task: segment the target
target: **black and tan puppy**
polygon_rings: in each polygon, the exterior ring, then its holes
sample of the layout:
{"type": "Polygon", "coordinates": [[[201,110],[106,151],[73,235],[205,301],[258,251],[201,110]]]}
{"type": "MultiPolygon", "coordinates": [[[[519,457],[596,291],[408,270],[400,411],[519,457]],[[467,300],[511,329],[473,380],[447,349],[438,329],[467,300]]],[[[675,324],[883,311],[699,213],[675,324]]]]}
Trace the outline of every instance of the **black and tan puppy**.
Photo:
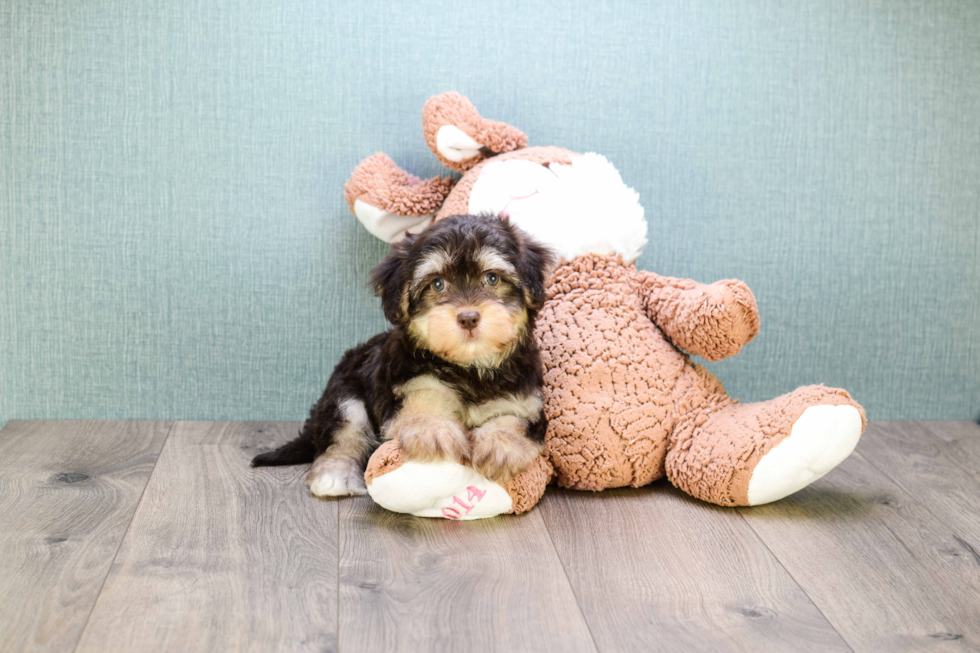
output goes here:
{"type": "Polygon", "coordinates": [[[506,482],[540,455],[546,426],[541,400],[542,374],[539,353],[532,334],[536,313],[543,303],[545,275],[553,260],[550,253],[506,220],[494,217],[454,216],[439,221],[419,235],[410,236],[396,244],[372,273],[372,284],[381,298],[385,315],[394,328],[345,353],[297,438],[275,451],[256,456],[252,466],[313,463],[308,482],[314,496],[334,496],[365,493],[363,473],[367,459],[382,439],[397,439],[406,458],[423,461],[445,458],[466,462],[494,481],[506,482]]]}

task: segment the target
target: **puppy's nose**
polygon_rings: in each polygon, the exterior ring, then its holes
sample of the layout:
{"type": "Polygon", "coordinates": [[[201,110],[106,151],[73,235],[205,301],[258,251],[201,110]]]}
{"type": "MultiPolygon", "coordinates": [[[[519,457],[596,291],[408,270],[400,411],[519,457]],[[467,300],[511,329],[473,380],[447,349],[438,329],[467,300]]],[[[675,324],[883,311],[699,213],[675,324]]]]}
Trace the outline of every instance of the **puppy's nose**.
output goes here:
{"type": "Polygon", "coordinates": [[[462,329],[470,330],[474,329],[478,324],[480,320],[480,313],[476,311],[465,311],[457,314],[457,322],[462,329]]]}

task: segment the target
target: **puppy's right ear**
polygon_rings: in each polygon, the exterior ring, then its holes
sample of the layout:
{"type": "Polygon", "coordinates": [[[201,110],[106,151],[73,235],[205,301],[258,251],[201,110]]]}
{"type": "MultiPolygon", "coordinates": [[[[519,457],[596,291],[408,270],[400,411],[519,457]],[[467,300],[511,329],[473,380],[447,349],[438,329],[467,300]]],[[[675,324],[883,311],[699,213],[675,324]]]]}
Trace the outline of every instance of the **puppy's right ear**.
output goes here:
{"type": "Polygon", "coordinates": [[[507,220],[507,225],[512,231],[519,245],[518,264],[518,273],[522,280],[526,305],[531,309],[538,310],[543,306],[546,294],[546,283],[557,263],[557,257],[550,249],[534,240],[507,220]]]}
{"type": "Polygon", "coordinates": [[[407,323],[408,319],[409,261],[409,252],[416,239],[416,235],[411,235],[392,245],[388,255],[373,270],[370,278],[371,284],[376,294],[381,297],[383,310],[386,318],[393,324],[400,325],[407,323]]]}

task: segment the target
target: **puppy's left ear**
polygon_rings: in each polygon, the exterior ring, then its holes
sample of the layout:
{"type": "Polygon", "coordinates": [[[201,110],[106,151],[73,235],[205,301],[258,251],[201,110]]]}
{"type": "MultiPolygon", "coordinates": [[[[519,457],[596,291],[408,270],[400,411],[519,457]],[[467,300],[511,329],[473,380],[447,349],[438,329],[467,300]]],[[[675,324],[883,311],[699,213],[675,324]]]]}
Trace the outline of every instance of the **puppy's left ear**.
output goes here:
{"type": "Polygon", "coordinates": [[[416,235],[411,235],[392,245],[388,255],[373,270],[370,277],[372,287],[377,295],[381,297],[383,310],[386,318],[395,325],[405,324],[408,320],[409,252],[416,239],[416,235]]]}
{"type": "Polygon", "coordinates": [[[555,266],[557,259],[553,252],[543,245],[534,240],[517,228],[512,226],[519,245],[518,266],[518,272],[522,281],[526,305],[530,308],[536,310],[541,308],[545,299],[545,284],[555,266]]]}

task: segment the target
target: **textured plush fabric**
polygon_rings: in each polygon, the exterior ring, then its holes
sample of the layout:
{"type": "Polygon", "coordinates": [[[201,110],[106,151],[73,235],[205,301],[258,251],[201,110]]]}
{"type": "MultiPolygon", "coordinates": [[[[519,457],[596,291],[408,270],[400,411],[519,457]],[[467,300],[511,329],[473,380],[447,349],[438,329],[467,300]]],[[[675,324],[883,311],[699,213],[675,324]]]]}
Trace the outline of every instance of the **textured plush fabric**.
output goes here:
{"type": "Polygon", "coordinates": [[[440,97],[438,102],[429,101],[423,108],[423,135],[430,148],[443,164],[450,168],[461,172],[470,169],[478,160],[455,162],[444,157],[437,149],[437,136],[440,125],[453,125],[494,153],[504,153],[527,146],[527,137],[523,132],[502,122],[482,118],[469,100],[458,93],[452,92],[440,97]]]}
{"type": "Polygon", "coordinates": [[[513,502],[513,506],[509,514],[521,514],[531,509],[537,504],[554,475],[553,468],[545,457],[539,457],[521,473],[503,486],[510,496],[513,502]]]}
{"type": "Polygon", "coordinates": [[[685,279],[666,278],[647,271],[639,271],[634,276],[645,312],[676,346],[693,355],[702,357],[709,361],[717,361],[738,354],[743,346],[752,340],[759,332],[759,318],[755,297],[742,281],[736,280],[723,280],[708,285],[685,279]]]}
{"type": "Polygon", "coordinates": [[[639,193],[650,223],[650,241],[636,267],[666,275],[704,280],[740,278],[755,292],[762,321],[761,334],[734,359],[708,366],[745,402],[775,397],[802,385],[821,383],[848,389],[874,419],[975,418],[980,414],[980,4],[973,0],[722,2],[453,2],[154,0],[133,2],[10,0],[0,6],[0,423],[15,417],[303,419],[343,351],[384,328],[383,316],[364,280],[387,248],[351,217],[342,188],[355,164],[378,150],[421,179],[447,174],[421,134],[420,111],[429,96],[456,88],[487,116],[521,128],[531,143],[605,154],[639,193]]]}
{"type": "Polygon", "coordinates": [[[401,455],[401,451],[397,441],[391,440],[381,444],[368,461],[365,472],[365,484],[370,485],[375,478],[394,471],[400,467],[404,461],[401,455]]]}
{"type": "MultiPolygon", "coordinates": [[[[648,226],[639,198],[605,157],[549,147],[522,148],[496,155],[472,126],[483,121],[475,108],[457,93],[450,91],[427,100],[423,120],[425,132],[454,130],[442,145],[464,173],[437,215],[481,211],[504,216],[554,249],[558,267],[553,271],[535,331],[544,369],[544,406],[548,421],[545,452],[561,486],[582,490],[645,485],[665,475],[691,495],[722,505],[733,506],[772,502],[800,489],[834,468],[852,452],[865,426],[864,410],[843,390],[809,386],[769,401],[739,407],[713,375],[690,360],[692,354],[714,362],[735,355],[758,334],[760,323],[755,296],[741,280],[724,280],[709,284],[636,270],[632,263],[647,243],[648,226]],[[572,171],[573,184],[558,181],[572,171]],[[571,166],[552,160],[568,156],[571,166]]],[[[408,474],[386,476],[376,500],[394,510],[422,514],[449,499],[435,494],[457,490],[455,476],[463,467],[438,463],[425,468],[414,465],[408,474]]],[[[418,184],[392,165],[376,166],[380,153],[363,161],[353,172],[350,182],[364,189],[364,197],[378,196],[369,183],[384,191],[393,186],[409,189],[418,184]]],[[[376,222],[378,208],[347,198],[351,209],[370,230],[390,234],[406,220],[424,213],[415,205],[376,222]]],[[[385,465],[372,459],[370,470],[385,465]]],[[[420,192],[417,204],[430,201],[420,192]]]]}
{"type": "Polygon", "coordinates": [[[401,215],[420,216],[433,215],[443,205],[456,180],[449,177],[435,177],[423,180],[402,170],[386,154],[378,153],[360,163],[344,187],[344,199],[350,206],[360,200],[389,212],[401,215]]]}
{"type": "Polygon", "coordinates": [[[556,269],[536,331],[546,372],[545,412],[548,418],[547,449],[561,486],[584,490],[598,490],[629,485],[639,487],[663,477],[668,438],[679,417],[726,399],[721,385],[709,372],[677,351],[645,313],[635,269],[612,257],[580,257],[556,269]]]}
{"type": "Polygon", "coordinates": [[[639,272],[614,257],[584,256],[558,267],[553,276],[536,331],[546,371],[545,411],[548,418],[547,451],[560,485],[581,490],[598,490],[629,485],[637,488],[664,476],[693,496],[722,505],[745,505],[749,476],[760,458],[789,434],[794,421],[808,405],[849,403],[862,410],[842,389],[804,388],[771,402],[735,407],[716,378],[676,349],[673,342],[714,361],[735,354],[758,333],[759,322],[752,293],[740,282],[728,280],[706,285],[639,272]]]}
{"type": "Polygon", "coordinates": [[[722,396],[705,403],[679,421],[671,435],[666,463],[666,474],[671,483],[693,496],[712,503],[728,506],[748,505],[747,492],[752,472],[762,457],[790,435],[793,426],[807,408],[819,405],[848,405],[856,407],[861,416],[862,429],[866,422],[865,412],[845,390],[816,386],[803,387],[768,402],[749,404],[733,404],[722,396]]]}

